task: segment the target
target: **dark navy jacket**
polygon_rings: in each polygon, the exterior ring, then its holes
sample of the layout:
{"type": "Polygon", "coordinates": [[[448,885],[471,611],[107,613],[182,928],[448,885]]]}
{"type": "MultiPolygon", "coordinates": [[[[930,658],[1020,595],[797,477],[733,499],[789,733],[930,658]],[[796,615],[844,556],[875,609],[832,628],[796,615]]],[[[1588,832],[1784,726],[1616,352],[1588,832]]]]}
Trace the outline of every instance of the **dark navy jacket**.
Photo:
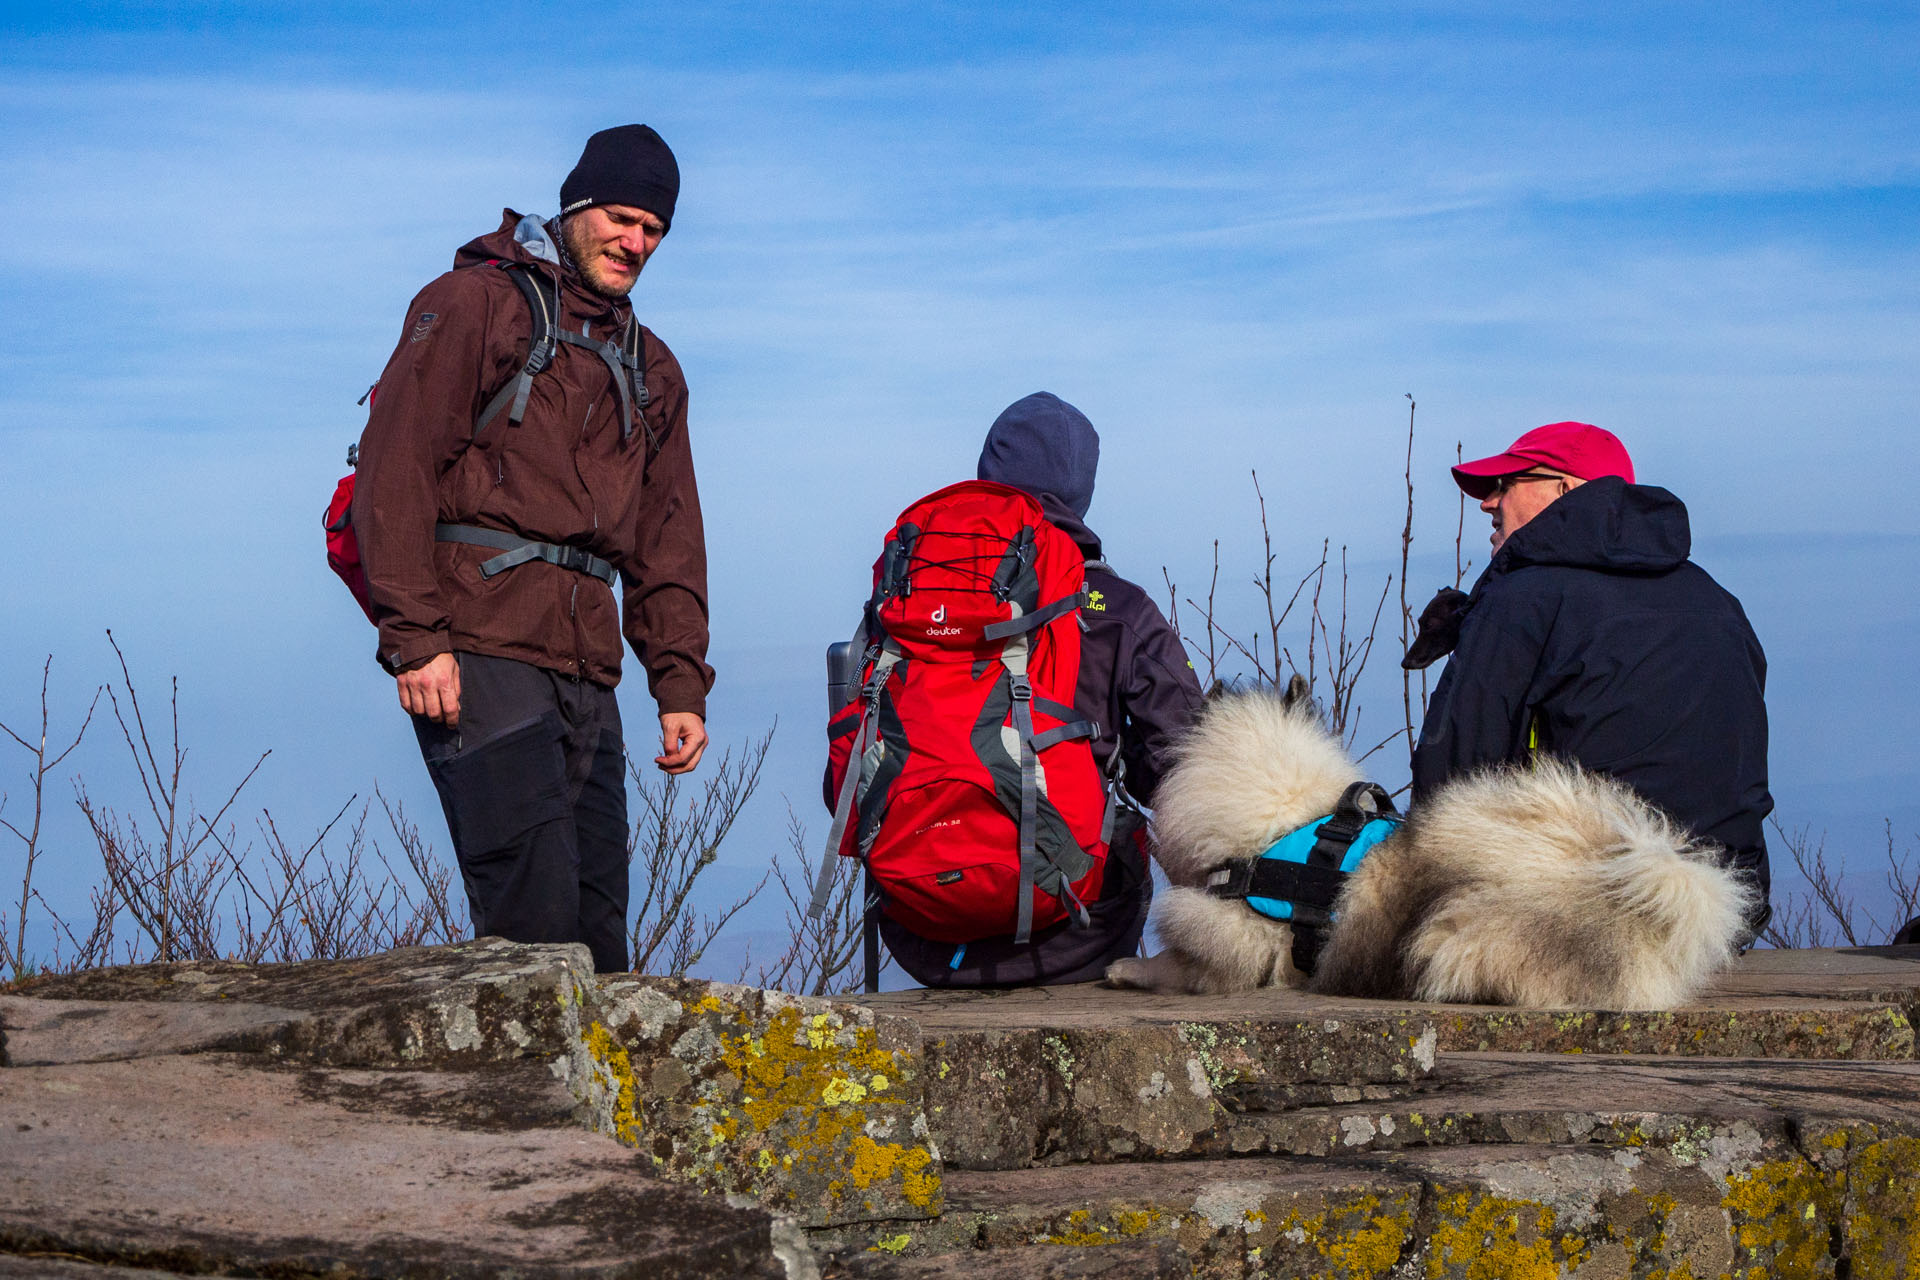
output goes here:
{"type": "MultiPolygon", "coordinates": [[[[1196,717],[1204,697],[1187,653],[1170,624],[1145,590],[1100,564],[1086,572],[1090,601],[1080,614],[1086,623],[1074,707],[1098,720],[1102,733],[1091,744],[1096,759],[1104,766],[1117,746],[1123,755],[1127,792],[1150,808],[1174,740],[1196,717]]],[[[1048,519],[1071,538],[1090,562],[1101,559],[1101,543],[1085,524],[1050,495],[1041,496],[1048,519]]]]}
{"type": "Polygon", "coordinates": [[[1737,600],[1690,560],[1690,530],[1685,506],[1665,489],[1608,478],[1585,483],[1559,498],[1508,538],[1474,587],[1456,648],[1431,699],[1413,760],[1414,803],[1448,779],[1482,766],[1527,758],[1530,732],[1537,732],[1539,748],[1621,780],[1703,839],[1720,846],[1767,891],[1769,874],[1762,822],[1774,806],[1768,790],[1764,654],[1737,600]]]}

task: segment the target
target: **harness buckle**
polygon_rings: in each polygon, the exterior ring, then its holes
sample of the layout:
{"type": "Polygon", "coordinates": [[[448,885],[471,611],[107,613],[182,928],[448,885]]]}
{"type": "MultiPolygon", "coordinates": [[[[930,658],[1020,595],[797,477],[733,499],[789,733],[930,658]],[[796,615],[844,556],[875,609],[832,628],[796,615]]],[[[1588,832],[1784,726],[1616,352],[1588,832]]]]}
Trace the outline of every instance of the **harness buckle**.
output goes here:
{"type": "Polygon", "coordinates": [[[1240,862],[1217,868],[1210,872],[1206,879],[1206,891],[1217,898],[1244,899],[1248,897],[1251,886],[1252,863],[1240,862]]]}

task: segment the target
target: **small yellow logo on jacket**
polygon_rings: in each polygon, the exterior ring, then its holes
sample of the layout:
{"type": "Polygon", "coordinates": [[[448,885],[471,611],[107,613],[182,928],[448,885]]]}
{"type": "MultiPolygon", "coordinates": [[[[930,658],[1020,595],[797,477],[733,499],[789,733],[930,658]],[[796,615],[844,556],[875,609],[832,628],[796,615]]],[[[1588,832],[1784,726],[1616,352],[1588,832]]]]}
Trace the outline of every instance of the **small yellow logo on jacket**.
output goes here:
{"type": "Polygon", "coordinates": [[[1103,593],[1097,590],[1093,590],[1088,593],[1088,598],[1085,608],[1091,611],[1104,612],[1107,608],[1104,598],[1103,593]]]}

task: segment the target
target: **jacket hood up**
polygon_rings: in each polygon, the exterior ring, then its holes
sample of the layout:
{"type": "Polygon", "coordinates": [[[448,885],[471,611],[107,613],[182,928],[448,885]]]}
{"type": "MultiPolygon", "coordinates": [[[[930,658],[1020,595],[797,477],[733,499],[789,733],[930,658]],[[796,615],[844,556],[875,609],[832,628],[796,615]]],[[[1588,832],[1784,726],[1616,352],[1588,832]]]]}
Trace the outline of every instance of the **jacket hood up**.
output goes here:
{"type": "Polygon", "coordinates": [[[977,478],[1012,485],[1037,496],[1050,494],[1075,515],[1084,518],[1092,500],[1099,453],[1099,436],[1090,421],[1075,407],[1048,392],[1037,392],[1013,403],[999,415],[989,431],[977,465],[977,478]]]}
{"type": "Polygon", "coordinates": [[[1531,565],[1553,565],[1623,572],[1663,572],[1685,563],[1690,555],[1690,526],[1685,505],[1669,491],[1658,486],[1629,484],[1616,477],[1606,477],[1582,484],[1554,501],[1507,540],[1490,562],[1487,577],[1531,565]]]}

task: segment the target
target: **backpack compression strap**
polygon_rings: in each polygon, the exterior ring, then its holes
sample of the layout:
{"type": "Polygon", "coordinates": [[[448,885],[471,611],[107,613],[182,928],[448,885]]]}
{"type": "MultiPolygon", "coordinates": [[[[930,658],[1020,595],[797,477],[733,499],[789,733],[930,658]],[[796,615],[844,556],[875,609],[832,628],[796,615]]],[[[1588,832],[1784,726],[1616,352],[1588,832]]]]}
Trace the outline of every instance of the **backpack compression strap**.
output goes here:
{"type": "MultiPolygon", "coordinates": [[[[560,304],[553,283],[543,272],[524,263],[503,261],[496,264],[507,272],[527,302],[533,326],[528,357],[519,372],[492,397],[476,421],[474,435],[484,429],[503,408],[508,408],[508,425],[518,425],[523,419],[534,377],[549,367],[560,342],[583,348],[599,356],[607,366],[622,399],[622,441],[632,435],[636,406],[642,410],[651,402],[644,380],[644,341],[640,324],[629,314],[622,345],[596,340],[583,330],[580,334],[556,325],[560,304]]],[[[642,413],[640,423],[647,434],[649,450],[658,447],[658,439],[642,413]]]]}
{"type": "Polygon", "coordinates": [[[888,640],[883,645],[874,661],[874,669],[862,689],[861,697],[864,704],[855,731],[858,735],[850,751],[825,849],[807,915],[808,920],[820,919],[829,899],[840,847],[855,806],[867,754],[877,737],[878,725],[877,707],[881,695],[896,666],[906,660],[898,647],[888,640]]]}
{"type": "MultiPolygon", "coordinates": [[[[1038,750],[1069,737],[1095,736],[1098,728],[1090,721],[1080,721],[1037,736],[1032,717],[1033,692],[1028,673],[1029,632],[1042,624],[1037,623],[1018,629],[1003,649],[1001,660],[1007,671],[1012,704],[1012,719],[1020,745],[1020,809],[1018,817],[1019,880],[1014,943],[1022,946],[1031,940],[1035,885],[1043,855],[1036,842],[1039,820],[1038,750]]],[[[1065,871],[1055,865],[1060,896],[1082,928],[1091,923],[1086,907],[1074,894],[1065,871]]],[[[1079,606],[1084,593],[1058,600],[1031,616],[1047,615],[1047,621],[1079,606]]],[[[994,627],[1008,624],[995,624],[984,629],[991,639],[994,627]]]]}

